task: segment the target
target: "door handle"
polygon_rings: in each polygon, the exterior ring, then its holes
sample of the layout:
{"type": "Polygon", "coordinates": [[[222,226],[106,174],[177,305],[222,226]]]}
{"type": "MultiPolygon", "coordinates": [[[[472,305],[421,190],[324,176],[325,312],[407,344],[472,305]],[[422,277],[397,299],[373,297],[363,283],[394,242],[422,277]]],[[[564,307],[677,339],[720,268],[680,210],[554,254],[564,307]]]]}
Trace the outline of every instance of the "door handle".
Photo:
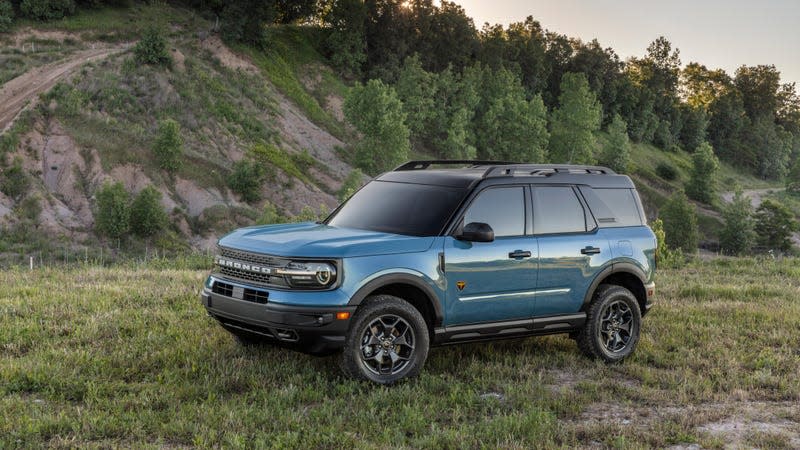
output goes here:
{"type": "Polygon", "coordinates": [[[509,258],[516,259],[526,258],[531,257],[531,251],[516,250],[508,254],[509,258]]]}
{"type": "Polygon", "coordinates": [[[585,255],[592,255],[601,253],[601,252],[600,248],[590,246],[584,247],[586,248],[581,249],[581,253],[585,255]]]}

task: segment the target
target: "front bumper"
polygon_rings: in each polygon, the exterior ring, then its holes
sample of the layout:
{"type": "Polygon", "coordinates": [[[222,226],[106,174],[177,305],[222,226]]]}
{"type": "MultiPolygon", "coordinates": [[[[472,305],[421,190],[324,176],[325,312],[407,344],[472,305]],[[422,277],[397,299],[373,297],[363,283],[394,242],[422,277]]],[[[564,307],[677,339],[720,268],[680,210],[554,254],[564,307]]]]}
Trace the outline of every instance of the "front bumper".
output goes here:
{"type": "Polygon", "coordinates": [[[283,344],[313,353],[320,353],[340,349],[344,344],[344,340],[356,308],[355,306],[341,306],[329,307],[288,305],[274,302],[258,303],[239,298],[212,292],[213,280],[201,291],[201,301],[207,312],[229,331],[236,333],[242,333],[283,344]],[[337,318],[337,313],[349,313],[346,319],[337,318]]]}

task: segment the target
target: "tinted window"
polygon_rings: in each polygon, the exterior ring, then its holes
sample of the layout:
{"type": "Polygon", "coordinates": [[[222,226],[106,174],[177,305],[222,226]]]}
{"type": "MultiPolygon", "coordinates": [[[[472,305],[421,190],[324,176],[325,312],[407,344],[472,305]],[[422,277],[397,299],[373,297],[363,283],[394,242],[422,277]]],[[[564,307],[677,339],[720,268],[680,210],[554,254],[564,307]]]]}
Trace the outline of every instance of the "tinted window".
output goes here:
{"type": "Polygon", "coordinates": [[[583,207],[571,187],[535,187],[533,193],[534,233],[538,234],[586,232],[586,220],[583,207]]]}
{"type": "Polygon", "coordinates": [[[327,223],[332,226],[361,229],[399,234],[419,236],[433,236],[438,235],[465,195],[464,189],[458,188],[416,184],[373,181],[366,185],[345,203],[327,223]]]}
{"type": "Polygon", "coordinates": [[[637,226],[642,225],[642,221],[637,204],[633,189],[594,189],[586,187],[581,187],[581,191],[589,206],[597,220],[600,227],[614,227],[637,226]]]}
{"type": "Polygon", "coordinates": [[[509,188],[493,188],[482,191],[471,204],[464,217],[464,225],[475,221],[489,224],[494,231],[496,237],[525,235],[525,210],[524,189],[520,187],[511,187],[509,188]]]}

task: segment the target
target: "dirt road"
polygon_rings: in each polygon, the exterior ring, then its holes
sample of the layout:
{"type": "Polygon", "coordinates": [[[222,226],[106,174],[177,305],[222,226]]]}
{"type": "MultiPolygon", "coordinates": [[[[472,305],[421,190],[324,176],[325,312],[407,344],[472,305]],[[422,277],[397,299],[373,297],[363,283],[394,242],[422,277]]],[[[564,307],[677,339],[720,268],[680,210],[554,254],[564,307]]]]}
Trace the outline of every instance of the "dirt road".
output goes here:
{"type": "Polygon", "coordinates": [[[63,60],[36,68],[5,83],[0,89],[0,135],[8,130],[20,113],[27,105],[32,104],[37,100],[39,94],[45,92],[85,63],[102,59],[114,53],[125,50],[128,46],[116,46],[80,51],[63,60]]]}

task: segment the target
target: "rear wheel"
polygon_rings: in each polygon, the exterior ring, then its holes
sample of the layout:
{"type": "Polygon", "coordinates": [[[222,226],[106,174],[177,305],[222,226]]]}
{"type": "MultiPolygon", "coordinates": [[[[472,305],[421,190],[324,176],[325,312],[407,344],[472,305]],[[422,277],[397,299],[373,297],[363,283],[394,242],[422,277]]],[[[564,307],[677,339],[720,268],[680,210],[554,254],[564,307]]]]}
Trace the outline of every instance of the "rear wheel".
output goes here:
{"type": "Polygon", "coordinates": [[[621,361],[633,352],[638,342],[640,334],[641,314],[638,303],[634,295],[624,287],[613,285],[601,285],[597,290],[587,312],[587,319],[584,328],[578,333],[576,340],[579,347],[587,356],[603,360],[610,363],[621,361]]]}
{"type": "Polygon", "coordinates": [[[418,375],[422,368],[427,357],[429,342],[429,336],[426,323],[419,311],[406,301],[396,297],[387,295],[380,295],[367,298],[357,312],[346,337],[342,360],[343,371],[351,377],[365,379],[381,384],[392,384],[400,380],[418,375]]]}

